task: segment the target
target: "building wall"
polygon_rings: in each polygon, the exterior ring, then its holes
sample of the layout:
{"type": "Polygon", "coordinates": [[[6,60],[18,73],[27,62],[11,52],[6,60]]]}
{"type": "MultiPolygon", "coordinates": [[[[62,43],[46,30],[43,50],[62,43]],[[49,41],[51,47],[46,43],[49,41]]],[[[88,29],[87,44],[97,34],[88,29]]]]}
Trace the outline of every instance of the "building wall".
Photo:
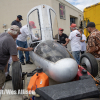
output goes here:
{"type": "Polygon", "coordinates": [[[22,15],[23,16],[23,20],[21,21],[22,25],[24,25],[28,22],[26,21],[27,13],[34,7],[42,4],[46,4],[50,6],[51,6],[51,0],[0,0],[0,33],[4,32],[5,27],[4,29],[3,26],[3,24],[6,24],[7,25],[6,29],[10,27],[12,21],[16,19],[17,17],[17,15],[22,15]]]}
{"type": "Polygon", "coordinates": [[[46,4],[52,7],[55,11],[57,15],[58,23],[58,27],[64,28],[64,32],[69,35],[70,33],[70,16],[72,16],[76,18],[76,23],[79,28],[80,22],[80,14],[81,16],[81,21],[83,18],[83,13],[78,9],[69,3],[64,0],[0,0],[0,8],[1,6],[0,11],[0,33],[4,32],[3,24],[6,24],[7,25],[6,29],[8,29],[9,28],[12,21],[16,19],[17,15],[19,15],[19,14],[23,16],[23,20],[21,21],[22,25],[25,25],[27,23],[26,20],[27,14],[32,8],[41,4],[46,4]],[[65,10],[66,17],[64,21],[64,19],[60,19],[59,8],[59,3],[63,4],[65,7],[66,12],[65,10]]]}
{"type": "Polygon", "coordinates": [[[55,11],[57,14],[58,23],[58,27],[64,28],[64,32],[68,35],[70,34],[70,16],[72,16],[76,18],[75,22],[76,22],[78,28],[80,25],[80,19],[83,20],[83,12],[78,9],[69,3],[64,0],[52,0],[52,7],[55,11]],[[59,8],[59,3],[63,4],[65,7],[65,11],[66,17],[65,21],[64,19],[60,19],[59,8]],[[80,16],[81,14],[81,18],[80,16]]]}

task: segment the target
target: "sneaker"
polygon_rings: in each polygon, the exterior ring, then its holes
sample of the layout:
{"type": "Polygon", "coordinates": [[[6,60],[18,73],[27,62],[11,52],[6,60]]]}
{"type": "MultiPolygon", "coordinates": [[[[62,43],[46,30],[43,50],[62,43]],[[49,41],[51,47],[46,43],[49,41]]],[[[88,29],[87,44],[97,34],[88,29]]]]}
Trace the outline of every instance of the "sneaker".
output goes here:
{"type": "Polygon", "coordinates": [[[23,65],[25,65],[25,63],[23,62],[20,63],[23,65]]]}
{"type": "Polygon", "coordinates": [[[33,63],[29,61],[27,62],[25,63],[27,64],[33,64],[33,63]]]}
{"type": "Polygon", "coordinates": [[[6,82],[12,80],[12,78],[9,74],[6,76],[6,81],[5,79],[6,82]]]}

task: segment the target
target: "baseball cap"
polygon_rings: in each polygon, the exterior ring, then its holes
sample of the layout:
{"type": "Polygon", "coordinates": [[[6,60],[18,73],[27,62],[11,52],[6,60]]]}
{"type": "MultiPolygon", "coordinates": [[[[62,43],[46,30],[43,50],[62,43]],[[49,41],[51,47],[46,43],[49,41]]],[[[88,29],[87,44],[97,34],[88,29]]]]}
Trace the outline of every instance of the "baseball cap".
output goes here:
{"type": "Polygon", "coordinates": [[[29,25],[33,28],[36,28],[35,23],[33,21],[29,21],[29,25]]]}
{"type": "Polygon", "coordinates": [[[86,28],[91,27],[95,27],[95,23],[93,22],[89,22],[86,27],[86,28]]]}
{"type": "Polygon", "coordinates": [[[72,23],[70,27],[77,27],[76,24],[72,23]]]}
{"type": "Polygon", "coordinates": [[[20,33],[20,28],[16,25],[12,25],[9,30],[10,32],[15,34],[16,35],[18,33],[20,33]]]}
{"type": "Polygon", "coordinates": [[[21,15],[19,15],[16,17],[20,20],[23,20],[21,15]]]}
{"type": "Polygon", "coordinates": [[[59,27],[59,31],[64,31],[64,29],[60,28],[59,27]]]}

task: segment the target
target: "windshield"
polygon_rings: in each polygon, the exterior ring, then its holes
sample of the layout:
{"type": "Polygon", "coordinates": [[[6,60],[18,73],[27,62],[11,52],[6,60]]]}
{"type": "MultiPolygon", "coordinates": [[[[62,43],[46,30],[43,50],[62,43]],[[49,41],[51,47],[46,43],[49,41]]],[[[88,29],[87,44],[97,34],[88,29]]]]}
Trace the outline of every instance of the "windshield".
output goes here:
{"type": "MultiPolygon", "coordinates": [[[[30,27],[30,32],[31,32],[31,35],[34,35],[36,37],[41,39],[41,32],[40,29],[41,27],[40,27],[40,18],[39,18],[39,12],[38,12],[38,9],[35,10],[31,12],[29,16],[29,23],[33,21],[34,22],[34,27],[33,28],[30,27]]],[[[34,41],[36,38],[35,39],[33,37],[32,40],[34,41]]],[[[32,37],[32,36],[31,37],[32,37]]]]}
{"type": "Polygon", "coordinates": [[[53,39],[58,39],[58,28],[57,17],[54,11],[50,9],[50,16],[51,20],[50,18],[51,22],[51,25],[53,37],[53,39]]]}
{"type": "Polygon", "coordinates": [[[55,62],[56,62],[61,59],[66,58],[70,58],[70,56],[68,52],[67,52],[65,47],[64,47],[58,43],[53,41],[48,40],[39,44],[35,51],[35,53],[44,58],[50,61],[55,62]]]}
{"type": "MultiPolygon", "coordinates": [[[[28,16],[29,30],[30,34],[31,33],[31,37],[34,37],[32,35],[33,35],[38,38],[40,38],[36,40],[44,40],[42,41],[47,40],[58,39],[58,26],[56,13],[52,10],[54,9],[48,8],[43,6],[43,7],[40,8],[42,9],[38,8],[37,8],[30,12],[28,16]],[[34,25],[36,26],[32,27],[30,26],[30,22],[34,22],[34,25]]],[[[32,38],[31,39],[34,43],[34,38],[32,38]]]]}

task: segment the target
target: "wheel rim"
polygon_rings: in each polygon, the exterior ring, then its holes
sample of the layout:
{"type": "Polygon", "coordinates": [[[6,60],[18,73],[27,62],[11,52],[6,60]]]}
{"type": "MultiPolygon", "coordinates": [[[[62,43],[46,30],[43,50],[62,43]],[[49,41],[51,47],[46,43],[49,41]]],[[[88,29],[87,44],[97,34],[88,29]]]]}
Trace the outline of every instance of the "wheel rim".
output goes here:
{"type": "Polygon", "coordinates": [[[80,63],[87,71],[91,73],[92,72],[91,69],[91,64],[89,60],[85,57],[84,56],[81,60],[81,63],[80,63]]]}

